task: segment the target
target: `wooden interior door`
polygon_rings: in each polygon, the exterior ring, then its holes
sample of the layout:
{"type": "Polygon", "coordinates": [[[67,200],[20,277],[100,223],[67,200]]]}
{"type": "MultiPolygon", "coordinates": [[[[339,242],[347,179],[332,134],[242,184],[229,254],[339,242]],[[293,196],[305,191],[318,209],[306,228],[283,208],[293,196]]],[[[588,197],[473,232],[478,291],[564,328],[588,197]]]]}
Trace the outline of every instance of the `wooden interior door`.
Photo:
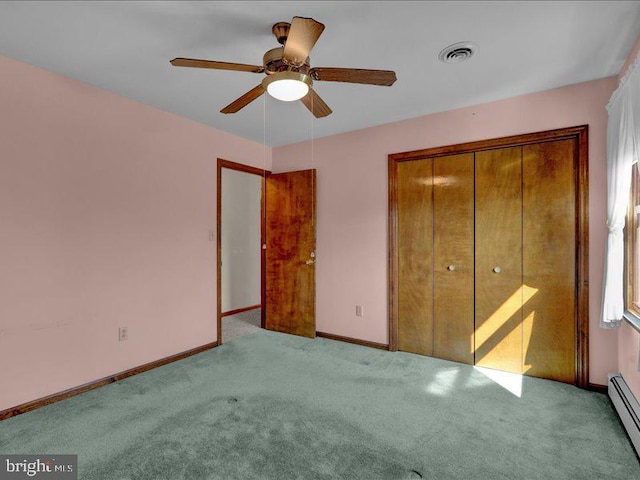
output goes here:
{"type": "Polygon", "coordinates": [[[265,328],[281,332],[315,338],[315,169],[268,175],[266,185],[266,250],[265,255],[266,273],[265,298],[266,309],[265,328]]]}
{"type": "Polygon", "coordinates": [[[398,350],[428,355],[433,355],[433,166],[433,159],[421,159],[398,163],[396,176],[397,206],[397,262],[398,276],[397,280],[398,310],[398,350]]]}
{"type": "Polygon", "coordinates": [[[474,360],[474,169],[474,153],[437,157],[433,159],[433,253],[434,259],[433,290],[434,356],[463,363],[473,364],[474,360]]]}
{"type": "Polygon", "coordinates": [[[577,147],[575,138],[523,146],[523,287],[528,293],[529,299],[523,303],[523,348],[524,374],[570,383],[576,382],[576,169],[577,147]]]}
{"type": "Polygon", "coordinates": [[[476,152],[475,157],[475,192],[476,214],[475,228],[476,236],[475,254],[476,268],[475,319],[475,365],[522,374],[522,303],[523,299],[522,278],[522,146],[476,152]]]}

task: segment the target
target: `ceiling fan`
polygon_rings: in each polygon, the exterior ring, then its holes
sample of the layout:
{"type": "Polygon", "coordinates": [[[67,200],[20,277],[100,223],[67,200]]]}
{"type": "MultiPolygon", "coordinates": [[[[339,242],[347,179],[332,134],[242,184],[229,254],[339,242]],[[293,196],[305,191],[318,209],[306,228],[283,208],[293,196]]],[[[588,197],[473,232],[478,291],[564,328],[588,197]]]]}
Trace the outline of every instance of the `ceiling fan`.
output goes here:
{"type": "Polygon", "coordinates": [[[238,111],[267,92],[275,98],[284,101],[300,100],[317,118],[328,116],[332,111],[313,88],[313,81],[328,81],[387,86],[391,86],[396,80],[395,71],[346,68],[320,67],[310,67],[309,54],[325,28],[323,24],[311,18],[293,17],[292,23],[280,22],[273,25],[272,32],[282,46],[269,50],[263,55],[263,66],[184,58],[174,58],[170,63],[174,66],[238,71],[254,73],[263,73],[267,75],[261,83],[222,109],[221,113],[230,114],[238,111]]]}

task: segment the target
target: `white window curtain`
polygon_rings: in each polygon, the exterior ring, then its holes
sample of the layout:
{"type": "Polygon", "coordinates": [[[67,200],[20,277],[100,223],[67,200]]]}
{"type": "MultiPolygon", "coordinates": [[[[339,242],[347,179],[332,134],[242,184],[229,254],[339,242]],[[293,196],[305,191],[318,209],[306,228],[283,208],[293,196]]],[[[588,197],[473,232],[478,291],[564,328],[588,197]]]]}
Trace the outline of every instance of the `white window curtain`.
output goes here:
{"type": "Polygon", "coordinates": [[[619,326],[624,314],[624,236],[623,232],[630,194],[632,168],[640,155],[640,54],[622,80],[618,88],[614,93],[607,108],[609,114],[607,136],[608,193],[607,216],[608,237],[606,245],[602,311],[600,323],[601,328],[615,328],[619,326]]]}

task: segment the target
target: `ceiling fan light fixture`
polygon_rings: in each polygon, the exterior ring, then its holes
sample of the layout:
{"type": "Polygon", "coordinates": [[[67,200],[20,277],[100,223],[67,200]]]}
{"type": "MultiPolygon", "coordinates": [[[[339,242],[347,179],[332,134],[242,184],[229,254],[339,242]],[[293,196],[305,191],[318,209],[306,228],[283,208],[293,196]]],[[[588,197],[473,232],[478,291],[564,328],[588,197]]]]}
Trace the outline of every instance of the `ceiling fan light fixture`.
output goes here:
{"type": "Polygon", "coordinates": [[[282,101],[295,101],[301,99],[307,95],[312,84],[311,76],[297,72],[283,71],[268,76],[263,79],[262,85],[272,97],[282,101]]]}

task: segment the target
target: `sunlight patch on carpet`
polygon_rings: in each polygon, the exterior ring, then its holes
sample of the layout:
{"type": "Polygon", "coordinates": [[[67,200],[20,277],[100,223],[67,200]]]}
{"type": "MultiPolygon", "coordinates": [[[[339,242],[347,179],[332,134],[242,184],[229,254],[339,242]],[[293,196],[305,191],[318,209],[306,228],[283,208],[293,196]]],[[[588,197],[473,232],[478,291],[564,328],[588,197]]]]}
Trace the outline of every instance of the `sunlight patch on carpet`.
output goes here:
{"type": "Polygon", "coordinates": [[[474,369],[519,398],[522,396],[522,386],[523,376],[519,374],[510,373],[482,367],[474,366],[474,369]]]}
{"type": "Polygon", "coordinates": [[[437,372],[434,378],[425,388],[426,392],[438,396],[446,396],[452,393],[456,384],[457,379],[459,372],[459,368],[448,368],[437,372]]]}

